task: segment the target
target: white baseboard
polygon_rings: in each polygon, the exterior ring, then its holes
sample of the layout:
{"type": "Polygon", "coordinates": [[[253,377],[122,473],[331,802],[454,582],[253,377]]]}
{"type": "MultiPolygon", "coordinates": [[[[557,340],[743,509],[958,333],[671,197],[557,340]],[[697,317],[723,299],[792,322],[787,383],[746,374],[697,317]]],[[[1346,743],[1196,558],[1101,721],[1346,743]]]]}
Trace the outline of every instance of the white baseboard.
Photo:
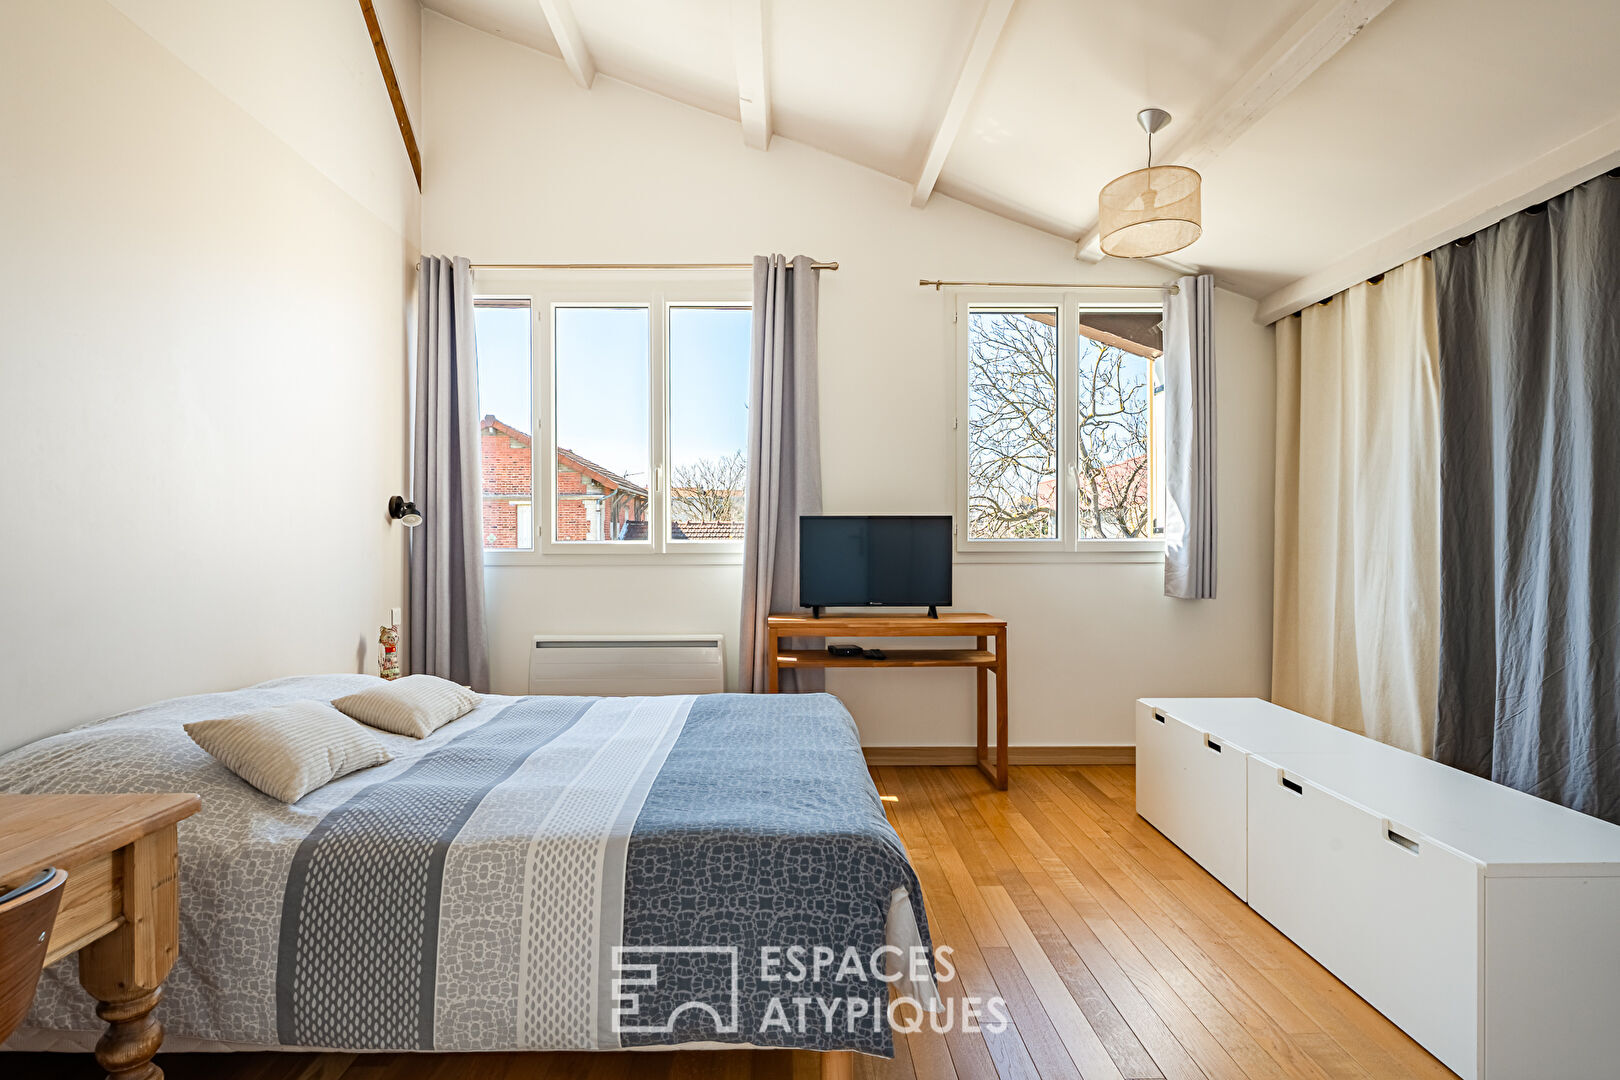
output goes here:
{"type": "MultiPolygon", "coordinates": [[[[1114,745],[1062,746],[1025,746],[1015,745],[1009,748],[1009,765],[1133,765],[1135,760],[1135,747],[1114,745]]],[[[951,766],[974,765],[976,750],[974,746],[894,746],[890,747],[862,747],[869,766],[951,766]]]]}

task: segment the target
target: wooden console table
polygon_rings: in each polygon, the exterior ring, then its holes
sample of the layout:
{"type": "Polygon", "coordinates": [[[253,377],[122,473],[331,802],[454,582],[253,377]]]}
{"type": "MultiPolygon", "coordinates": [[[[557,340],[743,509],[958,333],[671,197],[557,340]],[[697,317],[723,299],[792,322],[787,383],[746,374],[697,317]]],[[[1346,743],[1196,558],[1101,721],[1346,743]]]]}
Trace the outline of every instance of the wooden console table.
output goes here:
{"type": "Polygon", "coordinates": [[[48,865],[68,871],[60,907],[49,937],[46,966],[78,952],[80,983],[98,1001],[97,1014],[108,1026],[95,1047],[97,1063],[118,1080],[161,1080],[162,1072],[151,1060],[162,1042],[162,1026],[150,1013],[161,998],[161,984],[175,964],[178,948],[178,847],[176,823],[198,811],[201,799],[195,794],[123,794],[115,795],[0,795],[0,886],[13,887],[48,865]]]}
{"type": "Polygon", "coordinates": [[[883,615],[867,613],[816,617],[797,614],[772,614],[767,619],[768,692],[778,692],[781,669],[816,668],[921,668],[966,667],[975,669],[977,684],[977,766],[999,790],[1007,789],[1008,739],[1006,621],[980,613],[947,612],[933,618],[925,615],[883,615]],[[883,650],[887,658],[877,661],[863,656],[836,657],[823,650],[783,648],[780,644],[783,637],[975,637],[976,649],[903,648],[883,650]],[[988,678],[995,674],[996,703],[995,708],[996,732],[994,766],[990,759],[988,678]],[[994,652],[988,648],[994,638],[994,652]]]}

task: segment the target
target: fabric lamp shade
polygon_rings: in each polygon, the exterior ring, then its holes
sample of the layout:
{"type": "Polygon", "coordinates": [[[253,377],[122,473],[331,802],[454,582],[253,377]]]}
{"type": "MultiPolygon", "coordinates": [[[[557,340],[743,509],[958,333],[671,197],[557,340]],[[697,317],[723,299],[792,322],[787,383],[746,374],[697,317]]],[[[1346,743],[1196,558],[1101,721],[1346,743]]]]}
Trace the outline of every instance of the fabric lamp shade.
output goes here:
{"type": "Polygon", "coordinates": [[[1201,236],[1201,176],[1197,171],[1183,166],[1156,165],[1127,173],[1106,184],[1099,196],[1099,245],[1106,255],[1123,258],[1141,258],[1165,255],[1189,246],[1201,236]]]}

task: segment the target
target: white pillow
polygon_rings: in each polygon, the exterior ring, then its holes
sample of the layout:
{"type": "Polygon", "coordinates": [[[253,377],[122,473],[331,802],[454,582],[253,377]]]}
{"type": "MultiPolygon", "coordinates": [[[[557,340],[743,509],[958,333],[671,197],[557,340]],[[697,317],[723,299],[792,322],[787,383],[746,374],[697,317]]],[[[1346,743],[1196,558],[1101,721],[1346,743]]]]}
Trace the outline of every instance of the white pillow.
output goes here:
{"type": "Polygon", "coordinates": [[[344,775],[389,761],[392,757],[373,734],[324,702],[303,701],[223,718],[186,723],[185,732],[202,748],[238,776],[266,794],[287,803],[295,803],[306,794],[344,775]]]}
{"type": "Polygon", "coordinates": [[[432,675],[414,674],[332,701],[334,707],[361,723],[394,733],[416,738],[424,738],[440,727],[464,715],[481,704],[481,696],[468,688],[432,675]]]}

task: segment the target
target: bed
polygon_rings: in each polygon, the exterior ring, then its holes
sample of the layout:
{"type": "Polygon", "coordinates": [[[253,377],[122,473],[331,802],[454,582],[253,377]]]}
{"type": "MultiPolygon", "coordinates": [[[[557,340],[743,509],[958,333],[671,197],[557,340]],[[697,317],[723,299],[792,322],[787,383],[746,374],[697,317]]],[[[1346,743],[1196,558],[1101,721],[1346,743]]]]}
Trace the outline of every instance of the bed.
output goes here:
{"type": "MultiPolygon", "coordinates": [[[[216,762],[184,735],[184,723],[304,699],[329,700],[376,683],[364,675],[280,679],[240,691],[171,700],[43,740],[0,757],[0,792],[197,791],[203,810],[182,824],[181,950],[160,1007],[168,1050],[293,1048],[341,1051],[589,1050],[730,1045],[893,1054],[887,1011],[892,992],[928,1009],[938,1002],[918,881],[867,773],[852,718],[829,694],[597,698],[485,696],[482,706],[421,741],[379,732],[394,760],[327,785],[288,806],[259,793],[216,762]]],[[[8,1048],[90,1050],[101,1027],[69,961],[46,971],[31,1015],[8,1048]]]]}

